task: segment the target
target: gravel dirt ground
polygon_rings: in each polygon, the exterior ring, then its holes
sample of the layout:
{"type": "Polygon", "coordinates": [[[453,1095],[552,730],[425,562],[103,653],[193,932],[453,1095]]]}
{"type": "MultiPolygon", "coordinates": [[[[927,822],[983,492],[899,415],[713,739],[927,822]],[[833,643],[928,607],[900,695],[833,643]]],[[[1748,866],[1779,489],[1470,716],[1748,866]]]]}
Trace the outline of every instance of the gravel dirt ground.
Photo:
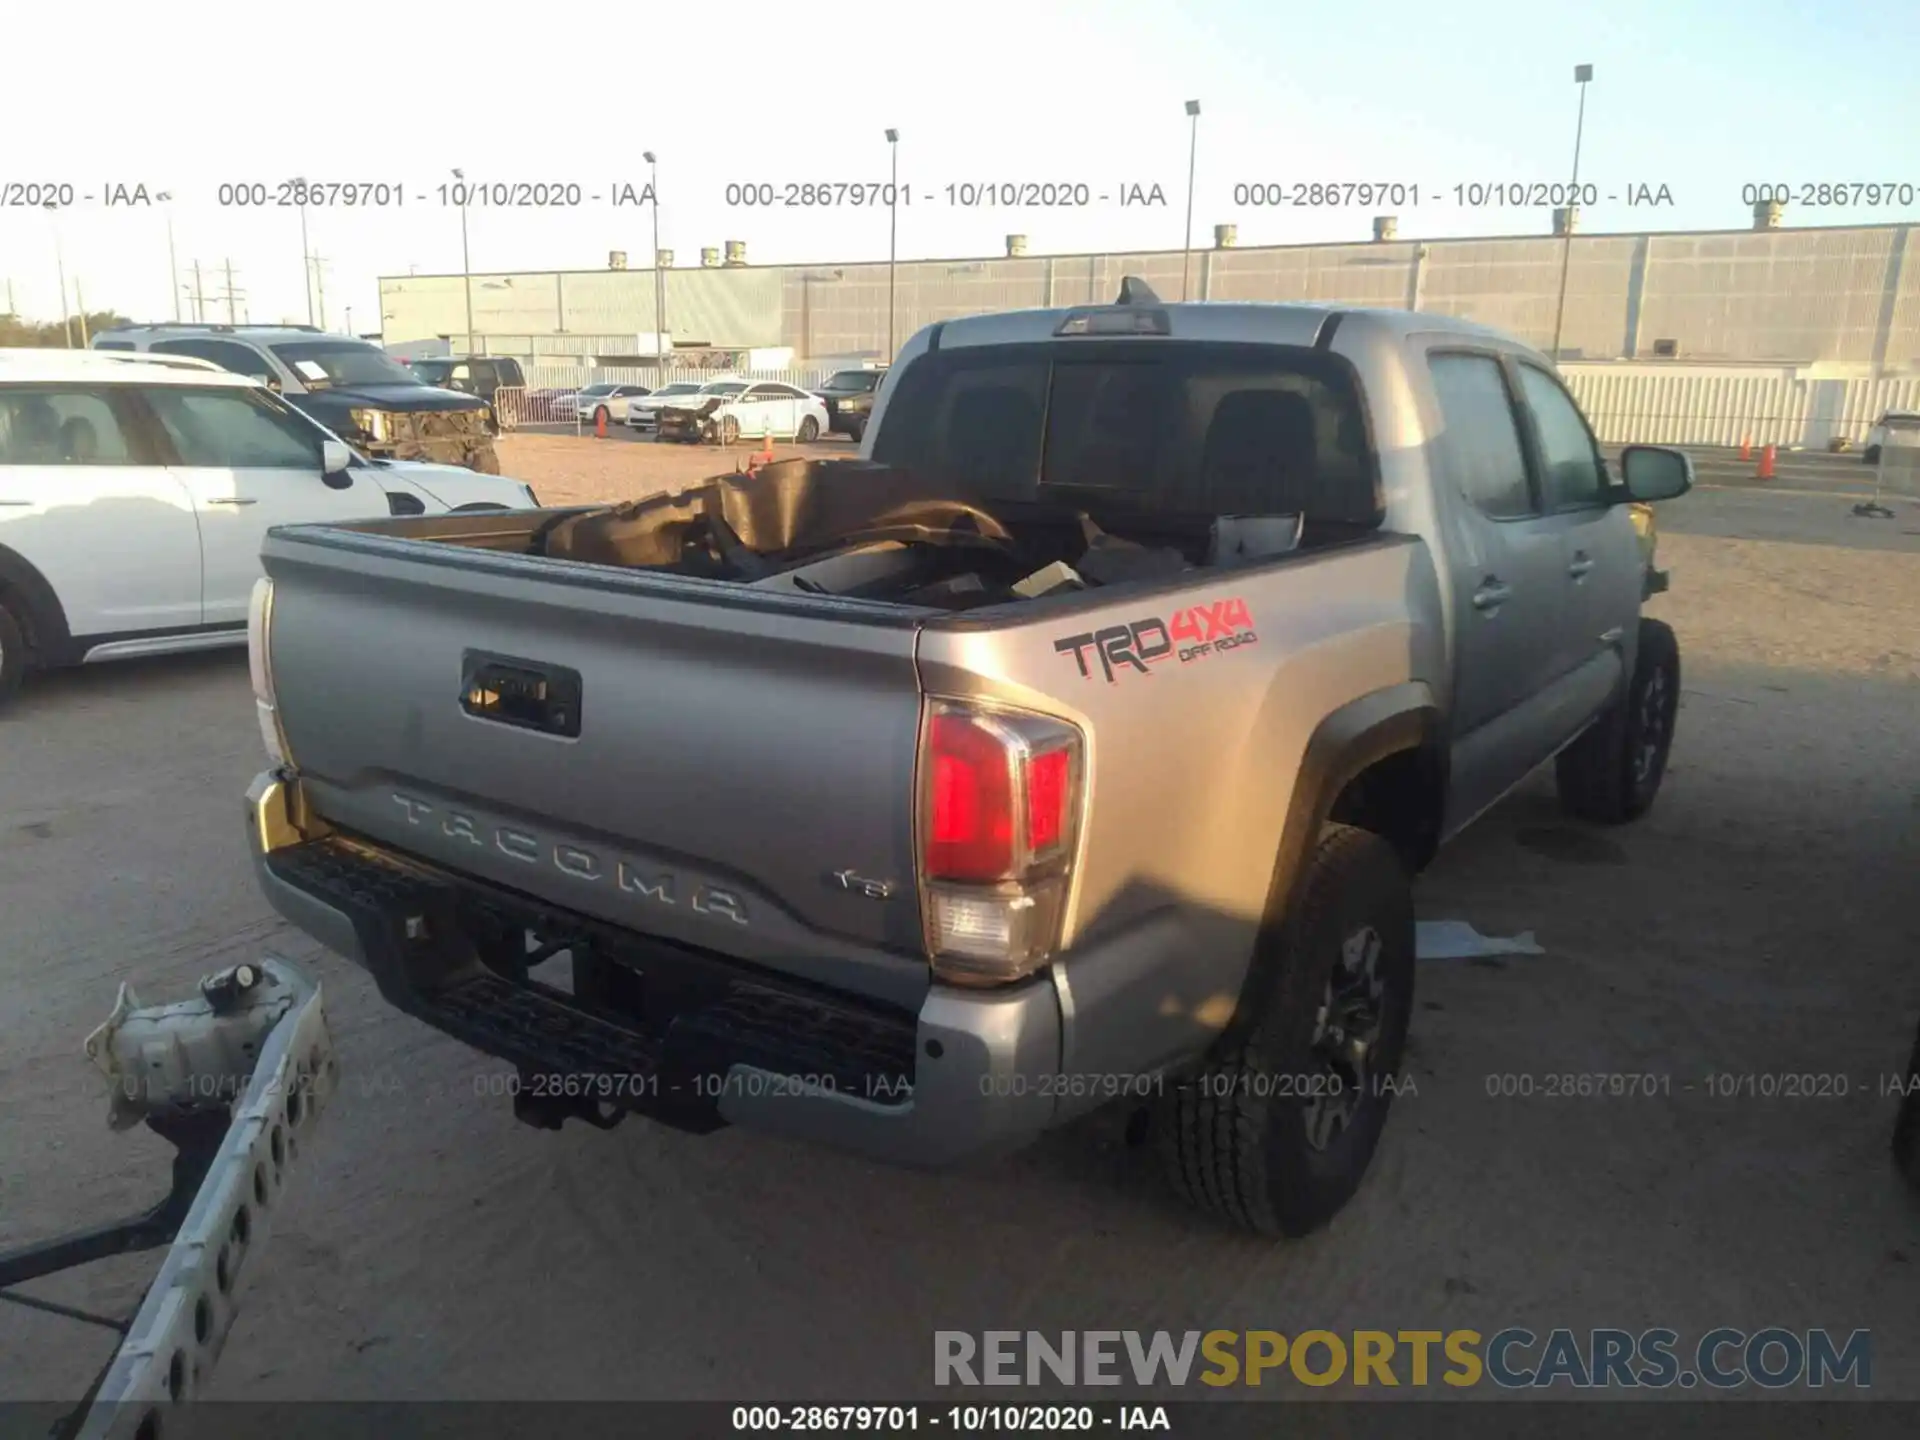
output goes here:
{"type": "MultiPolygon", "coordinates": [[[[1920,1399],[1920,1205],[1896,1181],[1885,1152],[1896,1105],[1879,1084],[1906,1056],[1920,1012],[1920,542],[1910,506],[1873,547],[1756,537],[1727,493],[1703,491],[1671,507],[1660,547],[1675,587],[1651,607],[1679,631],[1686,675],[1679,738],[1660,803],[1641,824],[1606,833],[1563,821],[1539,775],[1468,834],[1419,884],[1421,914],[1466,919],[1491,935],[1534,930],[1546,955],[1422,965],[1406,1092],[1361,1195],[1325,1232],[1296,1244],[1262,1244],[1208,1227],[1165,1197],[1147,1151],[1127,1148],[1121,1116],[1100,1115],[978,1173],[917,1175],[733,1131],[698,1139],[631,1122],[615,1131],[533,1132],[480,1091],[499,1067],[385,1009],[365,977],[280,924],[254,890],[238,799],[262,758],[239,654],[96,667],[38,680],[0,724],[0,1246],[145,1204],[164,1186],[165,1148],[144,1133],[109,1135],[103,1091],[78,1048],[128,977],[151,998],[173,998],[209,969],[276,949],[323,977],[346,1080],[302,1164],[213,1389],[222,1399],[631,1398],[848,1400],[931,1396],[934,1329],[1503,1328],[1826,1326],[1874,1332],[1874,1395],[1920,1399]],[[1651,1097],[1495,1099],[1500,1077],[1578,1072],[1664,1076],[1651,1097]],[[1835,1099],[1717,1095],[1710,1076],[1842,1076],[1835,1099]]],[[[628,442],[513,435],[502,458],[550,501],[618,497],[713,472],[714,451],[673,451],[640,465],[628,442]]],[[[111,1346],[105,1332],[0,1304],[0,1400],[76,1397],[111,1346]]],[[[154,1260],[138,1256],[42,1282],[31,1293],[99,1311],[131,1310],[154,1260]]],[[[1779,497],[1787,531],[1847,538],[1831,499],[1779,497]]]]}

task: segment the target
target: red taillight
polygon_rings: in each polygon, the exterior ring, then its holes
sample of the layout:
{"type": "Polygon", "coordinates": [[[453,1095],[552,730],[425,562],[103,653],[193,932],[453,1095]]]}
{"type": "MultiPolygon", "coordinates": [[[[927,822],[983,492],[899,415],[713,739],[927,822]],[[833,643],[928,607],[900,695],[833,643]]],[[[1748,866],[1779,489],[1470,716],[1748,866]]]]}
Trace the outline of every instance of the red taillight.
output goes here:
{"type": "Polygon", "coordinates": [[[941,700],[932,703],[922,761],[923,897],[930,955],[936,975],[955,984],[1000,984],[1021,978],[1046,963],[1060,942],[1079,821],[1083,737],[1075,726],[1045,716],[941,700]]]}
{"type": "Polygon", "coordinates": [[[1009,752],[1003,740],[962,713],[943,713],[934,715],[929,728],[930,806],[925,864],[930,878],[977,882],[995,880],[1010,874],[1014,865],[1014,805],[1009,752]]]}
{"type": "Polygon", "coordinates": [[[1059,847],[1067,834],[1071,784],[1071,758],[1067,749],[1061,748],[1027,759],[1025,768],[1027,848],[1030,855],[1042,856],[1059,847]]]}

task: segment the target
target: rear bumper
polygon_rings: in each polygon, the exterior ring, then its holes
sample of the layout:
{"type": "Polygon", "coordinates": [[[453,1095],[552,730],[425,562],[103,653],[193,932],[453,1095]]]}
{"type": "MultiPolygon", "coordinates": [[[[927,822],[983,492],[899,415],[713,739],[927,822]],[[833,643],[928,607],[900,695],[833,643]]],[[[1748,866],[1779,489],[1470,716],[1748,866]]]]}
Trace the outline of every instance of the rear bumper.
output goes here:
{"type": "Polygon", "coordinates": [[[1015,1150],[1055,1123],[1090,1107],[1086,1091],[1060,1083],[1065,1026],[1060,986],[1046,975],[1004,990],[978,991],[935,985],[914,1015],[589,921],[336,835],[310,839],[292,823],[298,796],[272,772],[259,776],[248,793],[249,832],[259,881],[272,908],[294,925],[370,972],[388,1002],[463,1043],[512,1063],[550,1092],[567,1076],[566,1092],[698,1132],[732,1124],[840,1148],[901,1165],[940,1167],[1015,1150]],[[621,996],[568,994],[481,960],[477,941],[502,917],[518,942],[519,926],[583,936],[624,986],[621,996]],[[648,984],[664,985],[672,1000],[655,1005],[648,984]]]}

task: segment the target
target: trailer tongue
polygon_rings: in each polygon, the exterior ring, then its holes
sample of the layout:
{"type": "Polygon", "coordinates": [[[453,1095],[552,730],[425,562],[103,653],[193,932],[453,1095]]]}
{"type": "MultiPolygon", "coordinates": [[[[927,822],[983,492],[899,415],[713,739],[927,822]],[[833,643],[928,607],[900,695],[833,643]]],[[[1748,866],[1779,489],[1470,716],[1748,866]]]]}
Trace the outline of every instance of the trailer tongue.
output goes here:
{"type": "Polygon", "coordinates": [[[197,999],[144,1009],[124,983],[110,1018],[87,1039],[86,1052],[110,1082],[109,1126],[120,1131],[142,1123],[174,1146],[171,1189],[146,1213],[0,1253],[0,1300],[114,1330],[123,1341],[80,1404],[54,1430],[59,1440],[106,1440],[168,1433],[165,1411],[204,1392],[234,1321],[241,1292],[258,1270],[287,1179],[335,1085],[337,1072],[319,986],[283,960],[268,958],[203,978],[197,999]],[[99,1260],[167,1246],[167,1254],[132,1321],[114,1320],[20,1293],[14,1287],[99,1260]]]}

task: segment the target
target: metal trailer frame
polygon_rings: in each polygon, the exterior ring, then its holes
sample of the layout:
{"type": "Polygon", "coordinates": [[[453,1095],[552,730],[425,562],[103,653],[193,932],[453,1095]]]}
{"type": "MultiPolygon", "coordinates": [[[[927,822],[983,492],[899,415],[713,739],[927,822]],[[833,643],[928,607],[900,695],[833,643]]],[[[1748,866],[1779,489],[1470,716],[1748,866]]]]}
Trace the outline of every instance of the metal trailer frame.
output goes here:
{"type": "Polygon", "coordinates": [[[145,1213],[0,1253],[0,1300],[117,1331],[123,1340],[80,1403],[54,1429],[59,1440],[140,1440],[172,1430],[168,1411],[203,1392],[231,1330],[244,1288],[257,1273],[288,1178],[337,1083],[338,1072],[319,985],[282,959],[268,957],[205,977],[195,1000],[144,1009],[124,983],[110,1019],[88,1038],[86,1051],[111,1082],[109,1124],[115,1130],[143,1124],[174,1146],[171,1189],[145,1213]],[[169,1250],[133,1319],[119,1321],[12,1291],[12,1287],[109,1257],[164,1247],[169,1250]]]}

